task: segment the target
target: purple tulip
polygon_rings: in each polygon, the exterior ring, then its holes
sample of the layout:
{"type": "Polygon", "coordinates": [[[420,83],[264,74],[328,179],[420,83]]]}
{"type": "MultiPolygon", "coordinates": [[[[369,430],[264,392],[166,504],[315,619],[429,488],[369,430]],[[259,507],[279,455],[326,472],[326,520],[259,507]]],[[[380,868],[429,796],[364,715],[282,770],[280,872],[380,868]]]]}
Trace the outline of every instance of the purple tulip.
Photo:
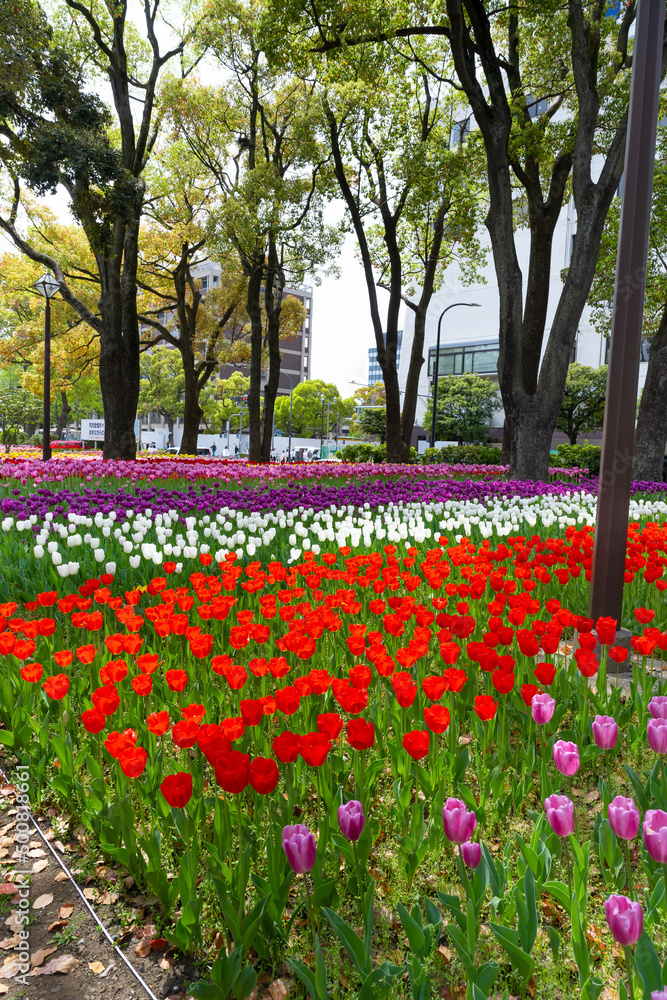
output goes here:
{"type": "Polygon", "coordinates": [[[608,816],[610,825],[617,837],[624,840],[631,840],[635,838],[638,832],[640,820],[640,813],[633,799],[617,795],[609,804],[608,816]]]}
{"type": "Polygon", "coordinates": [[[653,697],[648,704],[648,709],[651,716],[655,718],[667,719],[667,695],[662,695],[653,697]]]}
{"type": "Polygon", "coordinates": [[[659,991],[652,991],[651,996],[651,1000],[667,1000],[667,988],[659,991]]]}
{"type": "Polygon", "coordinates": [[[576,743],[560,740],[553,745],[553,756],[554,762],[559,772],[566,776],[572,777],[579,769],[580,763],[578,747],[576,743]]]}
{"type": "Polygon", "coordinates": [[[545,800],[544,806],[548,822],[558,837],[566,837],[574,832],[574,804],[570,798],[563,795],[553,794],[545,800]]]}
{"type": "Polygon", "coordinates": [[[466,866],[471,869],[476,869],[480,863],[481,859],[481,844],[468,841],[461,845],[461,852],[463,860],[466,866]]]}
{"type": "Polygon", "coordinates": [[[555,700],[546,691],[535,695],[532,700],[531,707],[532,717],[537,725],[544,725],[551,721],[554,713],[555,705],[555,700]]]}
{"type": "Polygon", "coordinates": [[[592,724],[593,735],[596,745],[603,750],[613,749],[616,745],[618,736],[618,725],[613,717],[600,715],[596,715],[592,724]]]}
{"type": "Polygon", "coordinates": [[[661,863],[667,862],[667,813],[659,808],[645,812],[643,827],[643,836],[648,853],[654,861],[661,863]]]}
{"type": "Polygon", "coordinates": [[[648,742],[654,752],[661,755],[667,753],[667,719],[659,717],[657,718],[652,718],[648,721],[647,730],[648,742]]]}
{"type": "Polygon", "coordinates": [[[365,817],[362,803],[357,800],[352,800],[344,804],[340,805],[337,812],[338,823],[342,834],[347,840],[356,842],[359,838],[365,826],[365,817]]]}
{"type": "Polygon", "coordinates": [[[443,808],[443,822],[445,835],[450,841],[461,844],[469,840],[476,827],[476,820],[475,813],[467,810],[464,802],[454,798],[447,798],[443,808]]]}
{"type": "Polygon", "coordinates": [[[315,837],[304,824],[284,826],[282,833],[282,846],[290,865],[297,874],[311,871],[314,865],[317,847],[315,837]]]}
{"type": "Polygon", "coordinates": [[[641,936],[643,929],[643,912],[640,904],[622,895],[612,895],[604,902],[605,915],[610,929],[616,941],[625,948],[634,945],[641,936]]]}

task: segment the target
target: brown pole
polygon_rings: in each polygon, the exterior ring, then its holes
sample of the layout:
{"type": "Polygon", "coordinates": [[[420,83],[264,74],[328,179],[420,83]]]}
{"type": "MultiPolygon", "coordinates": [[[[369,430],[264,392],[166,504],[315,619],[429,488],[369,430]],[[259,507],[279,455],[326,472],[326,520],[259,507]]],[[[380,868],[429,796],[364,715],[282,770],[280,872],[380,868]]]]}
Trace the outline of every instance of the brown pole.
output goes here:
{"type": "Polygon", "coordinates": [[[50,328],[51,324],[50,307],[50,298],[47,296],[45,300],[45,328],[44,361],[43,398],[43,461],[48,461],[51,457],[50,432],[51,413],[50,400],[50,328]]]}
{"type": "Polygon", "coordinates": [[[611,348],[608,375],[589,611],[591,617],[609,616],[621,624],[630,493],[631,489],[638,379],[652,195],[666,0],[640,0],[637,15],[625,160],[623,189],[611,334],[611,348]]]}

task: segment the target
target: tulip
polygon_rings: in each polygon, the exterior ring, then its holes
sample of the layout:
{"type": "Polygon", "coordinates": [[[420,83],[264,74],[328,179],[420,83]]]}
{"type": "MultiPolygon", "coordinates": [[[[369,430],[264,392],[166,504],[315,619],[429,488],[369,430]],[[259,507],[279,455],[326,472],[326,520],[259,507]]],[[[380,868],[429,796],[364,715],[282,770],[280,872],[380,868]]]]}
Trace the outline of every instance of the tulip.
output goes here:
{"type": "Polygon", "coordinates": [[[606,750],[612,749],[616,746],[618,735],[618,725],[613,717],[607,716],[596,715],[592,725],[593,734],[596,745],[600,748],[606,750]]]}
{"type": "Polygon", "coordinates": [[[651,996],[651,1000],[667,1000],[667,988],[659,991],[652,991],[651,996]]]}
{"type": "Polygon", "coordinates": [[[660,809],[646,811],[644,818],[643,829],[644,841],[648,852],[653,860],[663,864],[667,863],[667,812],[660,809]]]}
{"type": "Polygon", "coordinates": [[[317,847],[314,835],[302,824],[284,826],[282,833],[282,846],[288,861],[293,870],[298,874],[303,874],[312,870],[315,860],[317,847]]]}
{"type": "Polygon", "coordinates": [[[551,721],[553,716],[556,702],[548,693],[544,692],[535,695],[532,700],[531,709],[533,719],[537,725],[544,725],[551,721]]]}
{"type": "Polygon", "coordinates": [[[554,762],[559,772],[566,776],[571,777],[578,771],[580,764],[578,748],[576,744],[568,741],[559,740],[554,744],[553,751],[553,756],[554,762]]]}
{"type": "Polygon", "coordinates": [[[545,800],[544,805],[547,819],[552,828],[557,835],[562,838],[569,836],[574,832],[574,804],[571,799],[563,795],[553,794],[545,800]]]}
{"type": "Polygon", "coordinates": [[[620,895],[612,895],[604,902],[605,915],[610,929],[616,941],[624,947],[629,947],[635,944],[641,936],[643,929],[643,912],[640,904],[620,895]]]}
{"type": "Polygon", "coordinates": [[[359,800],[352,800],[339,806],[337,814],[338,821],[341,832],[346,839],[352,842],[356,842],[360,837],[365,825],[365,817],[362,804],[359,800]]]}
{"type": "Polygon", "coordinates": [[[160,787],[161,792],[169,805],[174,808],[183,808],[189,802],[192,795],[192,774],[185,772],[177,772],[176,774],[172,774],[165,777],[160,787]]]}
{"type": "Polygon", "coordinates": [[[608,815],[610,826],[618,838],[629,841],[635,838],[638,832],[640,820],[640,813],[633,799],[617,795],[609,804],[608,815]]]}
{"type": "Polygon", "coordinates": [[[481,859],[481,844],[468,841],[461,845],[461,852],[465,865],[472,870],[476,869],[480,863],[481,859]]]}
{"type": "Polygon", "coordinates": [[[647,730],[648,741],[653,751],[658,754],[662,755],[667,753],[667,719],[659,718],[652,718],[648,721],[647,730]]]}
{"type": "Polygon", "coordinates": [[[467,811],[464,801],[453,798],[447,798],[443,808],[443,822],[445,834],[448,840],[461,844],[469,840],[476,826],[476,819],[474,811],[467,811]]]}
{"type": "Polygon", "coordinates": [[[648,704],[648,709],[651,716],[655,719],[667,719],[667,696],[662,695],[653,697],[648,704]]]}

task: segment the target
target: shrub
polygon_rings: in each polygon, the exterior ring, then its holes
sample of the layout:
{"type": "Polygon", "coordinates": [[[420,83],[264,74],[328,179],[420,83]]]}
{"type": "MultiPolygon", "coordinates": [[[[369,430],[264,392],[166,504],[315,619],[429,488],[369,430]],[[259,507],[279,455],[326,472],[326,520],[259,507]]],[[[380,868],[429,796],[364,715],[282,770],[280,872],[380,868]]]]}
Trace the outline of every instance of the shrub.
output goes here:
{"type": "Polygon", "coordinates": [[[557,459],[555,464],[568,468],[580,468],[588,471],[590,475],[599,475],[601,456],[601,446],[588,444],[580,445],[560,444],[556,450],[557,459]]]}
{"type": "Polygon", "coordinates": [[[473,445],[458,446],[454,445],[438,449],[432,448],[426,449],[419,460],[425,464],[443,463],[448,464],[497,465],[502,464],[501,457],[501,449],[495,446],[473,445]]]}

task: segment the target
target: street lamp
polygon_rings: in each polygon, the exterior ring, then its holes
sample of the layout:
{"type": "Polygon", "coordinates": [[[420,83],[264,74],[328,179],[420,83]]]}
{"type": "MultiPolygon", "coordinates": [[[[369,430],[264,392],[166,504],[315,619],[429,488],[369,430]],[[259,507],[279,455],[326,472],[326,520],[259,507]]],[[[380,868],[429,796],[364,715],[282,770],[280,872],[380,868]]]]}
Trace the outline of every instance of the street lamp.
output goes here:
{"type": "Polygon", "coordinates": [[[438,322],[433,387],[432,420],[430,443],[431,448],[435,448],[436,422],[437,398],[439,366],[440,337],[441,331],[441,323],[444,316],[450,309],[458,306],[475,307],[480,307],[479,303],[460,302],[451,304],[444,309],[439,318],[438,322]]]}
{"type": "Polygon", "coordinates": [[[50,347],[51,325],[50,300],[60,290],[60,284],[47,270],[34,285],[36,289],[45,299],[44,359],[43,413],[43,462],[51,459],[50,430],[51,415],[50,410],[50,347]]]}

